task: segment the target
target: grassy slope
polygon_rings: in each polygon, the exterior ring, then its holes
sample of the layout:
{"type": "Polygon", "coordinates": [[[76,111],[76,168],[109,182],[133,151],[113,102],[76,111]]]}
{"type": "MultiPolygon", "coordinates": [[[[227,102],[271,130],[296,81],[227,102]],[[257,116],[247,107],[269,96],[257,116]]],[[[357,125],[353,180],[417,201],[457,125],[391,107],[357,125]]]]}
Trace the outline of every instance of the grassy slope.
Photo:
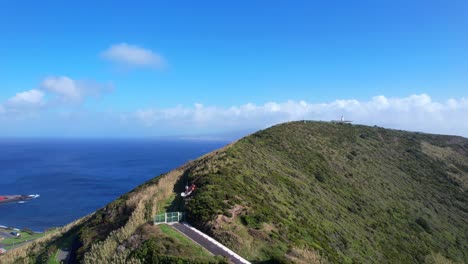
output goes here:
{"type": "MultiPolygon", "coordinates": [[[[158,225],[159,230],[168,238],[171,238],[176,240],[183,246],[187,248],[186,250],[191,252],[186,255],[190,255],[192,257],[210,257],[211,255],[210,253],[203,248],[181,233],[177,231],[169,226],[164,224],[162,225],[158,225]]],[[[180,255],[177,253],[173,254],[176,255],[180,255]]]]}
{"type": "Polygon", "coordinates": [[[198,263],[218,263],[219,260],[215,259],[210,253],[202,248],[197,244],[177,231],[166,225],[157,225],[159,226],[146,227],[153,235],[150,239],[146,240],[140,247],[133,252],[132,256],[135,256],[144,263],[177,263],[178,260],[181,263],[191,262],[198,263]]]}
{"type": "Polygon", "coordinates": [[[1,241],[2,244],[11,245],[13,245],[36,239],[41,237],[44,236],[44,233],[38,233],[30,234],[26,232],[21,232],[21,236],[20,237],[16,237],[5,239],[1,241]]]}
{"type": "Polygon", "coordinates": [[[200,187],[186,205],[191,221],[243,255],[257,261],[273,259],[286,261],[298,249],[314,249],[334,262],[387,262],[400,263],[423,262],[431,254],[439,253],[455,261],[468,262],[468,221],[466,183],[468,171],[468,140],[457,137],[427,135],[370,127],[311,122],[295,122],[280,125],[261,131],[241,140],[213,158],[200,162],[188,171],[189,178],[200,187]]]}
{"type": "MultiPolygon", "coordinates": [[[[427,135],[371,127],[312,122],[294,122],[276,126],[256,133],[229,146],[193,161],[174,171],[146,183],[71,227],[62,237],[37,246],[34,255],[28,255],[31,261],[38,261],[55,252],[61,241],[74,236],[74,255],[80,262],[96,242],[108,240],[113,231],[126,225],[134,218],[140,227],[129,226],[128,230],[135,230],[123,237],[124,241],[108,245],[95,253],[109,259],[116,251],[129,260],[133,257],[145,262],[161,263],[175,261],[186,263],[193,254],[191,247],[155,227],[148,225],[153,215],[168,206],[168,211],[186,209],[190,221],[249,259],[255,261],[292,261],[306,263],[321,262],[320,254],[332,262],[387,262],[400,263],[440,261],[447,258],[460,262],[468,262],[468,211],[468,198],[466,192],[468,177],[468,140],[458,137],[427,135]],[[187,181],[195,183],[199,187],[192,197],[184,201],[178,195],[170,205],[166,206],[175,193],[180,193],[187,181]],[[134,216],[139,200],[145,203],[144,218],[134,216]]],[[[197,261],[224,262],[220,259],[204,257],[197,261]]],[[[110,240],[122,241],[118,237],[110,240]]]]}

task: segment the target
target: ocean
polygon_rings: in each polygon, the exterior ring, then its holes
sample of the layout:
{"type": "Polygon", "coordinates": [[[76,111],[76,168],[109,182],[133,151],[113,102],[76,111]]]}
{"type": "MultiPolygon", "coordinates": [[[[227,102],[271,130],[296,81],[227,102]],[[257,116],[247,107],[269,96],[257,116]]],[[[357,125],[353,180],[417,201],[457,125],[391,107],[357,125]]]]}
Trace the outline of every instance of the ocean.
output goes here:
{"type": "Polygon", "coordinates": [[[216,141],[185,140],[99,139],[0,139],[0,195],[25,194],[40,194],[39,198],[22,203],[0,204],[0,225],[18,228],[29,228],[35,231],[43,231],[52,227],[61,226],[88,214],[104,206],[116,198],[148,180],[177,167],[204,154],[228,144],[228,142],[216,141]]]}

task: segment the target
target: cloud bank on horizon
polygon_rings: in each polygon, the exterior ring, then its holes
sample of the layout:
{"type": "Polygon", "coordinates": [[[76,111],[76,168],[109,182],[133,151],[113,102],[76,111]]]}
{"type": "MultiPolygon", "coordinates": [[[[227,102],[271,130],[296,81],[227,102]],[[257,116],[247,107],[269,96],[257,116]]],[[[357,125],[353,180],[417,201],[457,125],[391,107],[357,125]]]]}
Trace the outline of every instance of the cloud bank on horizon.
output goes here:
{"type": "Polygon", "coordinates": [[[347,1],[339,5],[326,1],[302,1],[295,3],[272,1],[254,4],[247,1],[221,1],[181,5],[151,1],[135,5],[129,2],[110,5],[96,1],[91,5],[78,1],[62,4],[46,1],[36,5],[22,5],[20,1],[0,1],[0,20],[5,26],[2,31],[9,41],[0,42],[0,137],[151,137],[156,136],[233,137],[283,122],[295,120],[334,120],[344,116],[355,123],[407,130],[468,136],[467,108],[468,60],[467,45],[468,1],[447,4],[442,1],[406,1],[404,7],[394,1],[363,1],[359,3],[347,1]]]}
{"type": "MultiPolygon", "coordinates": [[[[338,119],[342,115],[358,124],[375,125],[391,128],[425,132],[468,136],[468,122],[463,122],[468,114],[468,98],[454,98],[444,101],[433,100],[428,94],[415,94],[405,97],[387,97],[383,95],[376,96],[368,100],[342,99],[319,103],[303,101],[274,101],[263,104],[248,103],[229,107],[196,103],[190,107],[180,105],[168,108],[142,107],[133,111],[119,109],[117,104],[110,111],[98,110],[89,110],[86,103],[91,99],[113,91],[113,85],[74,79],[67,76],[50,76],[43,79],[35,88],[18,93],[0,104],[0,126],[11,128],[0,132],[0,136],[11,136],[19,131],[25,131],[25,136],[40,130],[41,135],[55,136],[59,135],[72,136],[90,135],[109,136],[150,136],[173,135],[212,135],[243,131],[253,131],[284,122],[299,120],[318,120],[327,121],[338,119]]],[[[148,68],[163,69],[166,63],[163,57],[152,50],[125,43],[113,44],[99,56],[117,65],[129,68],[148,68]]]]}
{"type": "Polygon", "coordinates": [[[214,106],[205,106],[201,104],[196,104],[192,107],[178,107],[163,109],[148,108],[137,110],[133,116],[149,127],[157,128],[163,126],[167,126],[182,129],[197,129],[202,131],[212,129],[216,131],[223,130],[227,131],[239,129],[259,129],[283,122],[299,120],[318,120],[327,121],[338,119],[342,115],[358,124],[375,125],[391,128],[434,133],[454,134],[468,136],[468,123],[463,120],[468,114],[468,98],[450,99],[445,102],[433,101],[429,95],[421,94],[400,98],[388,98],[382,95],[373,97],[370,101],[346,100],[337,100],[327,103],[311,103],[304,101],[271,102],[260,105],[250,103],[239,106],[234,106],[226,108],[214,106]]]}
{"type": "Polygon", "coordinates": [[[332,101],[327,103],[313,103],[301,101],[269,102],[261,105],[250,103],[238,106],[225,107],[213,106],[207,106],[197,103],[190,107],[178,106],[170,108],[142,108],[129,113],[115,110],[110,113],[93,113],[81,114],[71,111],[64,115],[63,111],[65,104],[60,104],[61,111],[53,112],[54,108],[58,108],[57,100],[64,102],[74,102],[78,98],[83,101],[85,94],[94,94],[105,86],[86,86],[67,77],[50,77],[43,81],[40,88],[18,93],[0,105],[0,122],[28,122],[26,116],[34,115],[36,121],[42,118],[65,125],[71,122],[77,122],[90,129],[100,123],[106,124],[105,133],[110,136],[126,136],[118,134],[121,128],[130,126],[135,129],[133,136],[144,135],[203,135],[241,131],[252,131],[265,128],[278,123],[299,120],[317,120],[328,121],[337,119],[342,115],[358,124],[375,125],[391,128],[432,133],[451,134],[468,136],[468,123],[464,121],[468,115],[468,98],[450,99],[444,102],[435,101],[427,94],[412,95],[400,98],[388,98],[382,95],[374,97],[367,101],[361,101],[353,99],[332,101]]]}

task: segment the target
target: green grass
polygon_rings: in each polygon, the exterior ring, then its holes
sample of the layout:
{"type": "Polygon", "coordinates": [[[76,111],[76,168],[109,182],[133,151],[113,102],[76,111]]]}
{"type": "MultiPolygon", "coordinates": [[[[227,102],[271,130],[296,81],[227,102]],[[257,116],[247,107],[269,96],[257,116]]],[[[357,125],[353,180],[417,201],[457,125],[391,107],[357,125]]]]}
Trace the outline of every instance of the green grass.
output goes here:
{"type": "Polygon", "coordinates": [[[156,226],[157,235],[145,241],[142,246],[133,252],[132,257],[138,259],[144,263],[210,263],[214,264],[227,263],[224,259],[213,256],[194,242],[169,226],[164,224],[156,226]]]}
{"type": "Polygon", "coordinates": [[[61,249],[70,249],[72,245],[73,241],[76,237],[77,236],[73,233],[69,233],[55,241],[54,241],[52,249],[53,248],[57,248],[57,249],[48,259],[47,263],[50,264],[57,264],[59,263],[57,259],[61,249]]]}
{"type": "MultiPolygon", "coordinates": [[[[468,264],[468,140],[460,137],[423,134],[365,126],[337,124],[322,122],[290,122],[263,130],[242,139],[223,150],[216,151],[183,166],[184,174],[174,188],[175,194],[180,193],[187,182],[197,184],[197,189],[187,200],[175,195],[163,202],[159,212],[185,210],[189,222],[255,263],[286,263],[292,259],[304,259],[317,252],[333,263],[430,263],[434,258],[468,264]],[[306,252],[299,257],[296,252],[306,252]]],[[[147,228],[134,236],[141,238],[141,243],[130,255],[146,263],[215,263],[224,261],[204,255],[198,246],[181,234],[162,224],[159,229],[147,228]]],[[[82,246],[77,255],[82,256],[93,244],[103,240],[113,231],[125,224],[134,208],[127,206],[128,193],[95,213],[90,219],[66,236],[77,236],[82,246]]],[[[138,187],[134,191],[157,182],[156,178],[138,187]]],[[[59,240],[51,243],[60,244],[59,240]]]]}
{"type": "Polygon", "coordinates": [[[161,224],[162,225],[158,225],[158,226],[163,233],[169,237],[176,239],[181,245],[192,248],[192,247],[195,249],[193,255],[195,257],[211,257],[212,255],[199,245],[179,232],[170,227],[169,225],[161,224]]]}
{"type": "Polygon", "coordinates": [[[167,212],[167,211],[170,207],[173,202],[176,198],[176,194],[172,194],[172,195],[162,203],[165,204],[161,207],[159,209],[157,213],[158,214],[164,213],[167,212]]]}
{"type": "Polygon", "coordinates": [[[75,234],[72,233],[68,235],[61,238],[62,239],[57,240],[57,247],[63,249],[67,249],[71,248],[73,241],[76,237],[75,234]]]}
{"type": "Polygon", "coordinates": [[[60,262],[58,262],[57,257],[58,259],[58,255],[60,251],[61,250],[57,250],[49,259],[47,262],[47,264],[60,264],[60,262]]]}
{"type": "Polygon", "coordinates": [[[5,250],[10,250],[16,246],[12,244],[11,245],[7,245],[3,247],[5,250]]]}
{"type": "Polygon", "coordinates": [[[468,140],[458,137],[440,136],[384,129],[375,127],[343,125],[320,122],[294,122],[276,126],[256,133],[239,141],[224,152],[196,163],[187,170],[190,181],[198,185],[198,189],[186,205],[188,217],[190,221],[233,249],[255,261],[272,260],[276,255],[285,256],[294,248],[313,248],[325,255],[330,261],[344,263],[361,262],[406,263],[423,262],[428,255],[437,252],[450,259],[460,262],[468,262],[468,196],[464,184],[468,176],[468,140]],[[225,223],[219,220],[220,215],[231,216],[230,210],[236,205],[243,208],[237,218],[241,220],[225,223]],[[450,159],[422,148],[422,143],[428,143],[436,149],[443,148],[450,159]],[[265,224],[276,230],[264,228],[265,224]]]}
{"type": "Polygon", "coordinates": [[[2,244],[11,245],[13,245],[36,239],[41,237],[45,235],[45,233],[35,233],[31,235],[31,234],[24,232],[20,232],[21,236],[17,238],[8,238],[1,241],[2,244]]]}

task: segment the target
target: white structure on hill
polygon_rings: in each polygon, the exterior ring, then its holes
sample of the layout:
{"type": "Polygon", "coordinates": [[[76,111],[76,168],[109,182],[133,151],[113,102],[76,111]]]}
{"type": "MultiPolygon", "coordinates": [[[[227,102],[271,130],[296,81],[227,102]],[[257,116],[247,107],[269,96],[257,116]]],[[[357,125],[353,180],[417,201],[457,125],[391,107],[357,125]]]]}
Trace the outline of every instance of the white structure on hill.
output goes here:
{"type": "Polygon", "coordinates": [[[352,121],[350,120],[345,120],[345,119],[343,114],[340,119],[341,120],[333,120],[330,122],[337,123],[352,123],[352,121]]]}

